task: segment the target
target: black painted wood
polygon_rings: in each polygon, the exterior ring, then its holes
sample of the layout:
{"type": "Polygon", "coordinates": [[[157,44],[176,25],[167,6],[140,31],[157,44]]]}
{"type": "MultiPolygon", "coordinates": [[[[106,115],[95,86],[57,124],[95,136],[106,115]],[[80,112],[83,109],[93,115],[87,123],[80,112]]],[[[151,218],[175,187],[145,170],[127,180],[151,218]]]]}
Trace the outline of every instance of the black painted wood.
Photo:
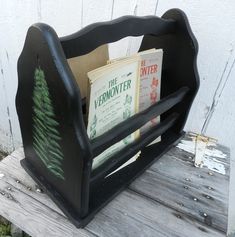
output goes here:
{"type": "Polygon", "coordinates": [[[178,9],[172,9],[159,18],[154,16],[140,17],[127,16],[109,22],[95,23],[70,36],[59,38],[50,26],[40,23],[31,26],[28,31],[23,50],[18,61],[18,75],[19,81],[16,99],[16,107],[20,123],[25,154],[26,158],[22,161],[22,165],[38,184],[40,184],[61,209],[77,227],[84,226],[93,216],[102,207],[141,173],[154,161],[167,151],[183,135],[183,128],[190,108],[199,86],[199,81],[196,64],[196,58],[198,49],[197,42],[191,31],[186,15],[178,9]],[[164,52],[161,95],[161,101],[117,126],[93,141],[88,139],[83,118],[84,101],[82,101],[78,87],[66,59],[88,53],[100,45],[116,41],[127,36],[139,36],[144,35],[140,51],[152,48],[163,48],[164,52]],[[124,148],[101,166],[93,171],[91,170],[93,158],[102,151],[140,127],[157,115],[161,115],[162,122],[130,145],[124,148]],[[120,166],[139,150],[143,152],[138,160],[105,179],[105,176],[120,166]],[[147,145],[161,134],[161,142],[147,147],[147,145]]]}
{"type": "Polygon", "coordinates": [[[189,94],[187,96],[184,101],[168,111],[162,115],[161,119],[162,118],[166,117],[173,112],[177,112],[181,115],[177,123],[173,129],[177,132],[182,130],[185,124],[190,108],[198,90],[200,82],[198,73],[197,68],[197,62],[198,44],[189,24],[187,17],[183,11],[175,9],[168,11],[162,16],[163,19],[168,20],[176,20],[175,31],[173,34],[167,34],[156,37],[150,34],[144,36],[142,43],[140,47],[140,51],[150,48],[162,48],[164,52],[163,59],[163,64],[161,84],[161,99],[167,96],[183,86],[187,86],[190,90],[189,94]]]}
{"type": "Polygon", "coordinates": [[[103,178],[107,175],[112,172],[125,162],[129,160],[132,157],[140,150],[144,147],[151,143],[158,137],[165,132],[171,127],[173,126],[179,116],[179,115],[175,113],[171,115],[166,119],[157,125],[153,127],[150,131],[148,131],[140,137],[133,142],[133,143],[128,145],[119,152],[113,155],[113,157],[93,171],[91,181],[98,182],[99,178],[103,178]]]}
{"type": "MultiPolygon", "coordinates": [[[[184,87],[177,91],[178,92],[173,93],[165,98],[154,104],[147,109],[133,116],[109,130],[109,131],[96,138],[91,141],[92,148],[94,157],[98,156],[101,153],[106,149],[111,146],[123,139],[143,126],[147,122],[165,112],[183,100],[184,96],[186,95],[189,90],[187,87],[184,87]]],[[[119,154],[116,155],[119,156],[119,154]]]]}
{"type": "Polygon", "coordinates": [[[160,35],[168,34],[174,32],[176,23],[173,19],[163,19],[158,17],[152,16],[139,17],[133,16],[124,16],[117,19],[110,21],[99,23],[94,23],[71,35],[64,37],[60,39],[66,58],[76,57],[90,52],[99,46],[107,43],[111,43],[119,40],[125,37],[130,36],[140,36],[149,34],[160,35]]]}

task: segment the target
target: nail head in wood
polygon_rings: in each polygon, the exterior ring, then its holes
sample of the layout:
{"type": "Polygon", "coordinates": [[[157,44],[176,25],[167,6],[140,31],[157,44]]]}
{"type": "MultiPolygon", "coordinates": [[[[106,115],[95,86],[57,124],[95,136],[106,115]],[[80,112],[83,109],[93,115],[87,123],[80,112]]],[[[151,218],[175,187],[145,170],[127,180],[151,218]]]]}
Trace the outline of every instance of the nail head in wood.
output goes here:
{"type": "Polygon", "coordinates": [[[42,193],[42,190],[39,188],[38,188],[35,190],[39,193],[42,193]]]}

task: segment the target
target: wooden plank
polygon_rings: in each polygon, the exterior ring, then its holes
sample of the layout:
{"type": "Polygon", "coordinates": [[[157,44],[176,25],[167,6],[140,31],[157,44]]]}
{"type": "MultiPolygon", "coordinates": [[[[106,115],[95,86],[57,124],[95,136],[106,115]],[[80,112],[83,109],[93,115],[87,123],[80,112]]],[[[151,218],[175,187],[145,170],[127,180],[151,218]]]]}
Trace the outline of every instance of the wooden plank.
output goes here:
{"type": "Polygon", "coordinates": [[[76,229],[67,219],[49,198],[45,194],[36,192],[37,185],[33,181],[20,166],[19,162],[23,157],[23,151],[21,149],[16,151],[10,156],[4,159],[0,164],[0,204],[1,202],[0,214],[4,216],[17,225],[25,231],[33,236],[126,236],[205,236],[224,236],[221,232],[216,231],[202,223],[199,223],[186,215],[171,209],[149,198],[140,195],[132,191],[126,191],[122,193],[108,205],[98,213],[92,222],[84,229],[76,229]],[[20,179],[20,183],[15,181],[20,179]],[[30,191],[27,187],[31,187],[30,191]]]}
{"type": "Polygon", "coordinates": [[[91,223],[86,228],[99,236],[110,236],[119,237],[123,236],[164,237],[184,237],[189,236],[193,237],[204,236],[225,236],[223,234],[187,217],[178,212],[164,206],[159,203],[141,196],[134,192],[130,191],[124,191],[99,213],[91,223]]]}
{"type": "MultiPolygon", "coordinates": [[[[193,236],[223,236],[221,233],[191,219],[152,200],[139,195],[131,191],[126,191],[121,194],[96,215],[95,219],[84,229],[77,229],[69,222],[65,216],[58,212],[58,209],[48,197],[42,193],[37,193],[34,189],[35,185],[34,181],[28,176],[25,173],[19,164],[20,157],[7,156],[0,164],[0,174],[4,174],[0,179],[0,204],[1,202],[0,214],[4,216],[8,219],[33,236],[112,236],[188,236],[189,234],[193,236]],[[28,187],[32,187],[33,190],[28,190],[28,187]],[[20,182],[16,183],[16,177],[20,182]]],[[[23,153],[18,151],[18,156],[23,153]]]]}
{"type": "Polygon", "coordinates": [[[51,236],[59,237],[70,236],[95,236],[84,229],[76,229],[66,218],[44,204],[43,203],[43,198],[40,202],[28,195],[31,192],[24,192],[20,190],[8,183],[4,181],[5,177],[0,180],[0,201],[1,205],[0,210],[0,214],[15,224],[27,233],[34,237],[35,236],[41,237],[44,236],[51,236]]]}
{"type": "Polygon", "coordinates": [[[192,217],[199,221],[219,230],[226,232],[228,215],[228,193],[229,185],[228,168],[227,171],[227,175],[224,175],[208,170],[208,168],[198,168],[194,167],[192,154],[186,152],[176,147],[172,149],[157,162],[139,178],[131,184],[130,189],[148,197],[184,214],[192,217]]]}
{"type": "MultiPolygon", "coordinates": [[[[216,143],[215,140],[210,139],[206,145],[203,152],[203,162],[202,167],[206,167],[209,169],[218,173],[225,174],[223,175],[229,176],[230,164],[230,152],[229,148],[226,147],[216,143]]],[[[190,133],[181,140],[177,146],[179,148],[185,152],[192,153],[185,157],[188,159],[188,157],[194,158],[194,162],[195,161],[196,151],[196,134],[192,133],[190,133]]]]}
{"type": "MultiPolygon", "coordinates": [[[[41,190],[38,186],[32,179],[25,171],[21,166],[19,162],[19,155],[18,158],[10,155],[9,156],[2,160],[0,164],[0,174],[4,174],[4,181],[10,185],[8,187],[13,186],[23,193],[27,193],[27,195],[42,203],[47,206],[51,209],[56,211],[57,212],[62,215],[64,215],[62,211],[50,200],[46,194],[42,192],[38,192],[39,190],[42,191],[41,190]]],[[[13,153],[15,155],[17,154],[22,156],[23,153],[21,148],[21,150],[18,150],[13,153]]]]}

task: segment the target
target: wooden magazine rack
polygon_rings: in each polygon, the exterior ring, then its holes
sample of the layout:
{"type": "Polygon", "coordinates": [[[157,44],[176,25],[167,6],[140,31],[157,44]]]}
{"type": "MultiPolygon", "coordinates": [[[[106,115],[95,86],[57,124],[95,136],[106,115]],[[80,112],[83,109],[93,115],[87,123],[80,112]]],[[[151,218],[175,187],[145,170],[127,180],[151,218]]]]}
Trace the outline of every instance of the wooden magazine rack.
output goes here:
{"type": "Polygon", "coordinates": [[[31,26],[28,31],[23,50],[18,61],[18,77],[19,81],[16,99],[16,106],[20,124],[25,154],[25,158],[21,163],[26,170],[62,210],[77,227],[83,227],[94,217],[95,213],[105,205],[174,144],[179,140],[184,133],[183,130],[191,105],[199,87],[199,80],[196,63],[198,48],[197,42],[191,30],[186,16],[181,10],[173,9],[168,11],[160,18],[153,16],[140,17],[130,16],[125,16],[112,21],[92,24],[73,34],[60,39],[50,26],[40,23],[31,26]],[[113,42],[128,36],[140,36],[144,35],[139,51],[155,48],[162,48],[164,52],[161,85],[161,100],[144,111],[136,114],[94,140],[89,140],[83,119],[82,102],[79,89],[66,59],[86,54],[104,44],[113,42]],[[106,149],[135,131],[152,119],[161,115],[161,122],[134,142],[120,151],[98,168],[92,171],[92,160],[106,149]],[[141,156],[134,162],[110,176],[105,177],[119,167],[138,152],[141,149],[141,156]],[[148,146],[147,145],[161,135],[161,142],[148,146]]]}

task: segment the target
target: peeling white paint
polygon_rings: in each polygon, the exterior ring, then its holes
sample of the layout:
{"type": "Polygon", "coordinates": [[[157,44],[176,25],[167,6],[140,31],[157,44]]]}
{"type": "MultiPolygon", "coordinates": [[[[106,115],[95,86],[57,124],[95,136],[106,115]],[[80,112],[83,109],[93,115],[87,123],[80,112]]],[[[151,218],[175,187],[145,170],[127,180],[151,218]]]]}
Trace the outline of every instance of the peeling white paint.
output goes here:
{"type": "MultiPolygon", "coordinates": [[[[206,144],[208,145],[204,147],[204,151],[201,168],[202,167],[207,167],[208,169],[221,174],[225,175],[226,173],[226,171],[225,166],[223,161],[217,159],[225,159],[227,155],[220,150],[216,148],[216,143],[214,142],[210,142],[210,141],[206,144]]],[[[186,151],[187,152],[192,153],[195,157],[196,145],[196,139],[192,135],[191,140],[181,140],[179,144],[177,146],[178,148],[186,151]]]]}
{"type": "Polygon", "coordinates": [[[194,141],[182,140],[181,140],[177,146],[179,149],[185,150],[185,151],[190,153],[195,154],[195,143],[194,141]]]}
{"type": "Polygon", "coordinates": [[[205,156],[206,155],[219,158],[223,158],[223,159],[227,157],[227,155],[220,150],[213,148],[214,149],[209,149],[209,148],[208,146],[205,152],[205,156]]]}
{"type": "Polygon", "coordinates": [[[209,139],[205,137],[201,136],[196,136],[195,149],[195,154],[194,165],[197,167],[202,167],[203,165],[204,156],[207,145],[209,141],[209,139]]]}
{"type": "Polygon", "coordinates": [[[203,165],[201,166],[206,167],[211,170],[215,172],[217,172],[224,175],[226,174],[226,172],[224,164],[217,160],[218,159],[212,158],[210,157],[212,156],[209,156],[205,155],[203,161],[203,165]]]}

